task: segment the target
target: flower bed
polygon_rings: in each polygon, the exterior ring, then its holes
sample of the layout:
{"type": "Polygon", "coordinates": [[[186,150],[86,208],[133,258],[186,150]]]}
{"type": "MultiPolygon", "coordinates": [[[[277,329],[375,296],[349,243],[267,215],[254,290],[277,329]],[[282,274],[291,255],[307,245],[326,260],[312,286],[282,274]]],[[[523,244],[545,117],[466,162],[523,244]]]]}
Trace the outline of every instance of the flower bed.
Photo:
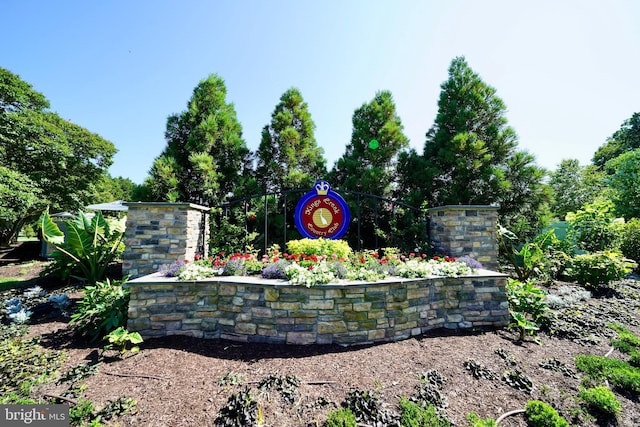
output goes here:
{"type": "Polygon", "coordinates": [[[264,263],[250,256],[242,256],[183,263],[178,269],[171,268],[173,277],[167,277],[165,273],[157,273],[127,282],[131,292],[128,329],[139,331],[145,338],[170,335],[184,335],[201,338],[286,344],[336,344],[347,345],[400,340],[438,328],[463,329],[482,327],[504,327],[509,321],[508,305],[505,291],[506,275],[470,267],[465,263],[452,260],[429,260],[421,256],[378,258],[372,252],[357,259],[355,264],[328,257],[279,256],[271,253],[264,263]],[[224,275],[232,272],[255,273],[259,271],[261,276],[224,275]],[[288,278],[267,278],[281,273],[288,278]]]}

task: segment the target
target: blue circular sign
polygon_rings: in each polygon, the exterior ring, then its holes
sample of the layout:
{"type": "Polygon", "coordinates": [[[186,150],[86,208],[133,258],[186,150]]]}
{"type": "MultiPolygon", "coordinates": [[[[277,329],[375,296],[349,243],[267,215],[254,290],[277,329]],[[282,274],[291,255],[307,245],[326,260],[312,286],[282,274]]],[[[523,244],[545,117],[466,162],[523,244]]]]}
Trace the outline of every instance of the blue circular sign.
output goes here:
{"type": "Polygon", "coordinates": [[[317,181],[314,185],[313,190],[305,194],[300,200],[296,206],[294,215],[296,227],[300,234],[308,238],[318,238],[339,239],[346,233],[350,220],[350,216],[348,206],[342,196],[332,190],[326,181],[317,181]]]}

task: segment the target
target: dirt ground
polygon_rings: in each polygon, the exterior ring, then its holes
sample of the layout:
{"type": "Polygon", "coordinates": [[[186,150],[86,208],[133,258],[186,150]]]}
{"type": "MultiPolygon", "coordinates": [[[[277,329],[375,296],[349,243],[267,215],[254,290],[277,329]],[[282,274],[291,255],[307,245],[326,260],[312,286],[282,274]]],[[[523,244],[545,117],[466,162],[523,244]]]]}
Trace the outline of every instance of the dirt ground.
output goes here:
{"type": "MultiPolygon", "coordinates": [[[[420,381],[420,374],[434,369],[446,379],[439,392],[446,401],[444,413],[456,426],[468,426],[466,415],[473,411],[482,417],[497,418],[506,412],[524,408],[528,400],[537,399],[552,404],[573,426],[640,426],[640,407],[637,397],[615,393],[624,408],[618,420],[594,419],[580,410],[578,398],[581,378],[566,374],[576,370],[574,359],[579,354],[605,355],[610,352],[609,339],[598,327],[614,320],[640,336],[640,281],[624,280],[619,286],[620,291],[606,297],[591,298],[558,313],[558,322],[539,334],[540,344],[531,341],[515,342],[516,334],[507,330],[477,331],[461,334],[439,332],[394,343],[352,347],[326,346],[282,346],[258,344],[242,344],[220,340],[203,340],[180,337],[170,337],[144,341],[141,352],[127,357],[106,359],[100,356],[100,344],[92,345],[77,339],[70,329],[66,318],[46,319],[30,326],[29,336],[41,336],[41,346],[64,351],[68,356],[60,373],[82,364],[98,363],[98,373],[83,380],[86,388],[82,395],[100,408],[122,396],[136,399],[136,411],[119,418],[110,425],[131,426],[196,426],[214,425],[219,413],[233,394],[249,388],[260,405],[265,427],[322,426],[329,411],[338,408],[351,390],[368,390],[374,393],[388,409],[397,412],[399,398],[415,395],[420,381]],[[259,383],[271,375],[293,375],[301,381],[290,403],[276,389],[260,390],[259,383]],[[518,370],[531,379],[534,389],[529,393],[510,386],[502,377],[509,370],[518,370]],[[475,378],[464,365],[473,360],[497,374],[495,379],[475,378]],[[563,372],[546,369],[540,366],[554,358],[567,368],[563,372]],[[584,316],[579,330],[564,323],[577,316],[584,316]]],[[[50,382],[33,390],[34,394],[62,394],[69,385],[50,382]]],[[[0,266],[0,277],[11,277],[25,269],[18,265],[0,266]]],[[[501,422],[501,426],[527,426],[521,414],[515,414],[501,422]]],[[[625,355],[614,351],[609,356],[625,360],[625,355]]],[[[549,292],[556,292],[562,284],[556,284],[549,292]]]]}

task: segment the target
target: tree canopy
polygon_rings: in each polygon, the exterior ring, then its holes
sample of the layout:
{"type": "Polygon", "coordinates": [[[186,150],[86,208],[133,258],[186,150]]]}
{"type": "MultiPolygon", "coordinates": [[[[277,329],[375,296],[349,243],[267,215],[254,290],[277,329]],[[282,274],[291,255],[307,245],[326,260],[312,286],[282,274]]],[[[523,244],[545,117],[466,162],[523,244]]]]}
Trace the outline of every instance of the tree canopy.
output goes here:
{"type": "Polygon", "coordinates": [[[390,194],[395,176],[395,169],[398,153],[409,146],[409,140],[404,134],[400,117],[397,115],[396,108],[391,92],[387,91],[379,91],[371,102],[365,103],[359,108],[354,111],[352,119],[352,136],[343,156],[339,159],[330,174],[332,185],[351,190],[382,196],[386,196],[390,194]]]}
{"type": "Polygon", "coordinates": [[[93,185],[101,179],[112,162],[116,149],[112,143],[80,126],[63,119],[49,110],[49,104],[44,95],[34,90],[32,86],[8,70],[0,68],[0,186],[0,202],[3,207],[0,217],[0,245],[6,245],[13,241],[24,224],[37,218],[43,209],[48,205],[52,211],[77,210],[90,201],[93,194],[93,185]]]}
{"type": "Polygon", "coordinates": [[[314,181],[324,177],[326,173],[326,161],[323,156],[323,149],[318,147],[314,135],[315,126],[307,105],[298,89],[290,88],[282,95],[271,116],[271,123],[264,127],[260,144],[257,153],[257,166],[256,173],[261,188],[276,192],[289,189],[310,187],[314,181]]]}
{"type": "Polygon", "coordinates": [[[593,157],[593,164],[600,168],[605,168],[607,162],[621,155],[626,152],[640,148],[640,113],[636,112],[628,119],[623,122],[620,128],[611,135],[607,140],[596,152],[593,157]]]}
{"type": "Polygon", "coordinates": [[[553,193],[553,201],[551,207],[553,214],[560,220],[564,220],[566,216],[569,212],[575,212],[587,203],[592,202],[600,196],[603,196],[606,191],[604,178],[605,174],[592,165],[582,167],[577,159],[566,159],[561,161],[560,165],[555,171],[551,173],[549,183],[553,193]]]}
{"type": "Polygon", "coordinates": [[[463,56],[453,59],[448,70],[448,79],[442,83],[436,119],[427,133],[422,156],[412,149],[399,155],[398,180],[398,193],[407,196],[413,204],[420,200],[426,201],[429,206],[468,204],[495,204],[500,206],[501,221],[509,226],[517,225],[518,230],[527,233],[535,231],[550,196],[542,181],[546,172],[536,165],[534,156],[517,148],[517,134],[507,123],[505,103],[496,95],[496,89],[488,85],[470,67],[463,56]],[[525,218],[534,220],[535,224],[525,227],[525,218]]]}
{"type": "Polygon", "coordinates": [[[191,202],[210,206],[220,204],[228,194],[238,194],[239,190],[250,181],[250,171],[251,155],[242,136],[242,128],[236,117],[234,105],[226,101],[226,87],[222,78],[214,73],[196,85],[186,111],[172,115],[167,120],[165,135],[167,146],[159,157],[155,159],[146,183],[152,198],[160,200],[191,202]]]}

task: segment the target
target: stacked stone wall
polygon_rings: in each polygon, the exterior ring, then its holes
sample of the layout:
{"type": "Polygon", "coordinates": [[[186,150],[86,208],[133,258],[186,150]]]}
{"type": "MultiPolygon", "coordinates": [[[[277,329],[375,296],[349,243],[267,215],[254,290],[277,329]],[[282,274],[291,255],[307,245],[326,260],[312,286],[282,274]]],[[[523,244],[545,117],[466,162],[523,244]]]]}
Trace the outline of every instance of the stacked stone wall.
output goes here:
{"type": "Polygon", "coordinates": [[[162,265],[171,264],[179,260],[193,260],[196,254],[207,256],[209,229],[209,208],[187,203],[128,203],[127,224],[125,235],[125,243],[126,249],[123,255],[123,274],[134,277],[155,273],[162,265]]]}
{"type": "Polygon", "coordinates": [[[460,205],[458,206],[446,206],[429,209],[431,242],[434,247],[443,249],[448,255],[456,257],[467,255],[482,263],[485,269],[498,270],[498,253],[497,230],[498,208],[490,206],[470,206],[460,205]]]}
{"type": "Polygon", "coordinates": [[[400,340],[438,328],[457,329],[506,326],[509,320],[508,305],[505,292],[506,276],[486,271],[486,275],[452,278],[437,278],[380,282],[363,284],[325,285],[310,288],[289,285],[285,282],[264,280],[246,277],[227,277],[191,282],[181,282],[155,275],[137,279],[128,283],[131,293],[128,329],[139,331],[146,338],[173,335],[183,335],[200,338],[225,339],[236,341],[287,344],[334,344],[349,345],[400,340]]]}

